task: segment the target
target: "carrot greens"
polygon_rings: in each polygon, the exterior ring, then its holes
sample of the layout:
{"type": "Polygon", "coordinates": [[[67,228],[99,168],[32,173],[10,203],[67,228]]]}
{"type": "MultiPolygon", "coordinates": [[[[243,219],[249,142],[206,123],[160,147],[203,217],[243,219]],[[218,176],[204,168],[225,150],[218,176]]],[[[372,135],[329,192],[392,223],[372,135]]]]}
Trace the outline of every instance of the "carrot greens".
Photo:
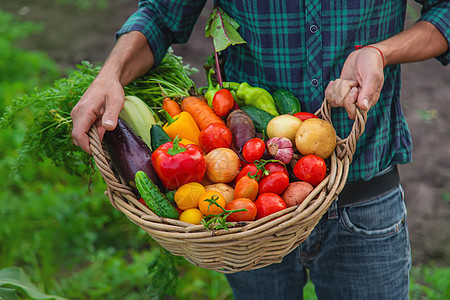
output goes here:
{"type": "MultiPolygon", "coordinates": [[[[19,119],[25,123],[26,131],[22,145],[18,150],[18,156],[16,164],[16,169],[29,160],[42,160],[47,157],[51,159],[56,165],[62,167],[72,174],[78,175],[89,174],[93,171],[93,161],[92,157],[73,144],[71,135],[72,127],[70,112],[97,75],[102,66],[95,66],[84,60],[76,69],[66,77],[56,81],[49,87],[40,89],[36,88],[32,93],[21,96],[13,100],[11,105],[6,107],[0,119],[0,129],[15,126],[15,121],[19,119]],[[22,111],[30,112],[32,117],[22,118],[22,111]]],[[[163,99],[162,87],[167,97],[188,96],[196,92],[195,83],[188,77],[198,70],[184,64],[181,57],[174,54],[170,48],[161,64],[143,76],[135,80],[124,88],[126,95],[133,95],[139,97],[151,107],[161,107],[163,99]]]]}

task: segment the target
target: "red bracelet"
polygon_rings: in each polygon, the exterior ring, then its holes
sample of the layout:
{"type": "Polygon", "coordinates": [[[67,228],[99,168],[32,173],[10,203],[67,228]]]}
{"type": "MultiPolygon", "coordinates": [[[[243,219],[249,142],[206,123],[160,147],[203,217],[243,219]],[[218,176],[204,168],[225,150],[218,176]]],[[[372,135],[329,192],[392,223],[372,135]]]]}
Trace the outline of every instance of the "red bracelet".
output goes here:
{"type": "Polygon", "coordinates": [[[385,61],[385,57],[383,53],[378,47],[371,45],[365,45],[367,46],[360,45],[356,45],[355,48],[355,50],[358,50],[362,48],[367,47],[373,48],[379,51],[381,55],[383,63],[383,68],[384,68],[386,64],[385,61]]]}

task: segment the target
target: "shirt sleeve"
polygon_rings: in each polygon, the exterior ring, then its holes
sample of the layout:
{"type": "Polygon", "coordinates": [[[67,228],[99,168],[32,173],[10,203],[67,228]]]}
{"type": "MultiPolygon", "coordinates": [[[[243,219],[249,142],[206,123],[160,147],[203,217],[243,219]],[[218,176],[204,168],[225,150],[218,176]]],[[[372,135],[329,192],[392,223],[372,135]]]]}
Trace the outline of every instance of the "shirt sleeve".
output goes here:
{"type": "Polygon", "coordinates": [[[449,44],[449,48],[446,53],[436,57],[443,65],[447,65],[450,61],[450,1],[446,0],[442,1],[435,0],[427,1],[421,0],[423,1],[416,1],[423,4],[422,14],[419,21],[427,21],[434,25],[443,35],[446,39],[448,44],[449,44]]]}
{"type": "Polygon", "coordinates": [[[131,31],[139,31],[145,35],[155,58],[155,66],[159,65],[165,55],[167,50],[171,44],[178,43],[186,43],[190,36],[206,1],[207,0],[191,0],[187,1],[179,0],[140,0],[137,11],[131,15],[122,27],[116,34],[116,40],[122,35],[131,31]]]}

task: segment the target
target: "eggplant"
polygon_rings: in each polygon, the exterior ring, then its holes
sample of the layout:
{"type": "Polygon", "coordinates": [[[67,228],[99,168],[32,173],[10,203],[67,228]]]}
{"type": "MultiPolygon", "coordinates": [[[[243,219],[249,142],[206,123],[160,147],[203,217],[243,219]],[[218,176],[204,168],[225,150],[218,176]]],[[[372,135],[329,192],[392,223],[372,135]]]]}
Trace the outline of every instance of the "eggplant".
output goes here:
{"type": "Polygon", "coordinates": [[[253,123],[251,119],[245,111],[238,109],[230,113],[227,119],[227,126],[230,130],[232,134],[232,149],[241,157],[242,153],[242,149],[245,144],[249,140],[255,137],[256,131],[253,123]]]}
{"type": "Polygon", "coordinates": [[[117,127],[111,131],[106,131],[103,138],[103,142],[109,154],[113,167],[126,184],[131,187],[134,193],[140,197],[139,193],[136,187],[135,180],[135,175],[137,171],[144,171],[160,190],[165,191],[162,183],[153,168],[151,158],[152,152],[148,146],[131,128],[123,119],[119,118],[118,119],[117,127]]]}

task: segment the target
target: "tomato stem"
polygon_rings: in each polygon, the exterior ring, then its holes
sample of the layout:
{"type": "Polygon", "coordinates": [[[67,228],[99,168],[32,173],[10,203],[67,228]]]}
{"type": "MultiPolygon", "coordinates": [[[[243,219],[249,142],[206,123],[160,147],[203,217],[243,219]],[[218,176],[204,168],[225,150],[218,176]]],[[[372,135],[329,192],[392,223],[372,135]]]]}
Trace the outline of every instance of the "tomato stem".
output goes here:
{"type": "Polygon", "coordinates": [[[228,210],[224,208],[219,204],[218,205],[217,201],[219,198],[218,196],[214,195],[209,199],[205,199],[205,201],[209,202],[208,209],[210,205],[215,205],[222,209],[222,211],[220,214],[214,215],[205,216],[201,221],[202,224],[209,230],[213,230],[224,229],[229,230],[227,226],[231,224],[226,222],[226,218],[231,214],[237,212],[241,212],[245,211],[247,212],[249,211],[245,208],[233,210],[228,210]],[[213,227],[211,226],[216,223],[219,223],[213,227]]]}

